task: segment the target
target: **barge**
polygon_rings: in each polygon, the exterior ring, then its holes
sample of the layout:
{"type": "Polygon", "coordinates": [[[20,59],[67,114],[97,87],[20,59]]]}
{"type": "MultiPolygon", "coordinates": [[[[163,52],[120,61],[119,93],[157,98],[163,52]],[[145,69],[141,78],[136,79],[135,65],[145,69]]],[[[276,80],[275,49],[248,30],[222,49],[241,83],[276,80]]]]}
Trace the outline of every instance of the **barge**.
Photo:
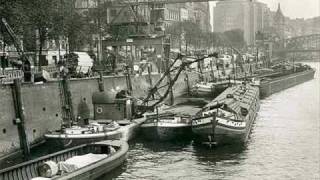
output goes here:
{"type": "Polygon", "coordinates": [[[297,65],[299,66],[295,68],[277,75],[263,77],[260,81],[260,88],[259,86],[260,92],[260,97],[263,98],[267,97],[273,94],[289,88],[303,83],[307,81],[311,80],[314,78],[315,70],[312,68],[306,65],[302,66],[303,65],[297,65]]]}
{"type": "Polygon", "coordinates": [[[172,107],[162,110],[162,112],[154,113],[146,115],[146,120],[141,126],[141,130],[144,138],[151,140],[169,141],[191,139],[192,135],[191,124],[191,119],[194,114],[200,109],[193,106],[180,106],[178,107],[172,107]]]}
{"type": "Polygon", "coordinates": [[[145,121],[145,117],[141,118],[135,119],[131,121],[124,121],[117,123],[115,122],[108,125],[104,125],[102,121],[96,121],[88,126],[82,127],[78,126],[74,126],[66,129],[62,131],[55,131],[49,132],[44,135],[46,140],[48,144],[64,148],[89,143],[105,140],[119,140],[128,141],[133,138],[136,134],[141,125],[145,121]]]}
{"type": "Polygon", "coordinates": [[[244,84],[240,85],[236,85],[228,88],[211,102],[199,111],[192,121],[192,130],[195,135],[196,142],[219,144],[224,144],[243,143],[247,141],[250,132],[260,106],[259,95],[259,88],[255,86],[244,84]]]}

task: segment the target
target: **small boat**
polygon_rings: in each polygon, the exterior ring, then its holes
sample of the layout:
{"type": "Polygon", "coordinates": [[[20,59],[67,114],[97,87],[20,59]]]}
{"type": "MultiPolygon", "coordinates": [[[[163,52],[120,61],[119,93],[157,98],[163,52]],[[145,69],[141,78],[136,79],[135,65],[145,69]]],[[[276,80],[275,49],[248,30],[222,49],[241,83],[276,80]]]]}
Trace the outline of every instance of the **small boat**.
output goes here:
{"type": "Polygon", "coordinates": [[[141,126],[141,130],[145,138],[151,140],[159,140],[163,141],[178,140],[191,139],[192,135],[191,122],[192,116],[200,109],[192,106],[180,106],[178,107],[172,107],[162,110],[158,113],[154,113],[146,115],[146,120],[141,126]]]}
{"type": "Polygon", "coordinates": [[[89,125],[81,127],[79,126],[71,126],[70,128],[66,128],[52,132],[45,133],[45,137],[47,141],[47,143],[57,145],[61,147],[69,147],[87,143],[95,142],[104,140],[111,139],[111,135],[114,139],[120,139],[120,137],[116,138],[117,135],[120,136],[118,131],[117,131],[120,127],[119,123],[113,122],[111,124],[105,125],[97,123],[90,123],[89,125]]]}
{"type": "Polygon", "coordinates": [[[206,143],[218,144],[241,143],[246,141],[251,130],[252,125],[256,117],[257,113],[259,109],[259,88],[248,84],[244,84],[240,85],[236,85],[228,88],[210,103],[204,107],[201,111],[199,111],[192,121],[192,130],[196,137],[196,140],[206,143]]]}
{"type": "Polygon", "coordinates": [[[86,126],[81,127],[79,126],[72,126],[72,127],[50,132],[45,134],[45,138],[48,144],[65,148],[87,143],[100,141],[105,140],[122,140],[127,141],[131,139],[136,133],[136,132],[145,119],[144,117],[129,121],[129,120],[118,121],[98,120],[95,121],[86,126]]]}
{"type": "Polygon", "coordinates": [[[107,140],[105,141],[81,145],[61,151],[51,154],[32,160],[7,168],[0,171],[0,179],[7,180],[65,180],[69,179],[84,180],[89,180],[97,178],[119,166],[126,160],[126,156],[129,146],[125,141],[114,140],[114,141],[107,140]]]}

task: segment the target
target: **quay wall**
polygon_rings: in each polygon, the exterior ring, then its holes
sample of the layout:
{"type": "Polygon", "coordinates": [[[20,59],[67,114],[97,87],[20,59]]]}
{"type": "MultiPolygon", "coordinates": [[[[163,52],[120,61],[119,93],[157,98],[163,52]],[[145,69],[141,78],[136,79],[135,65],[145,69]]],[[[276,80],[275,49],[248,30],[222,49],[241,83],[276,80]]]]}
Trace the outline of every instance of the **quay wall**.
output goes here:
{"type": "Polygon", "coordinates": [[[262,83],[260,87],[260,97],[263,98],[267,97],[273,94],[289,88],[294,86],[305,82],[314,78],[315,71],[313,70],[309,70],[307,71],[301,72],[293,74],[291,74],[287,76],[274,79],[267,82],[262,83]]]}
{"type": "MultiPolygon", "coordinates": [[[[59,91],[59,83],[57,81],[40,84],[23,84],[21,88],[25,117],[25,124],[27,136],[30,143],[34,143],[43,139],[43,136],[46,132],[59,129],[62,121],[62,115],[59,91]]],[[[0,92],[1,95],[0,100],[0,158],[20,148],[17,126],[13,124],[13,120],[15,117],[15,113],[12,95],[12,90],[10,85],[0,85],[0,92]]],[[[81,99],[85,98],[90,109],[91,117],[93,116],[92,93],[98,91],[98,78],[89,78],[87,79],[82,79],[70,80],[70,88],[74,110],[74,114],[77,115],[77,108],[81,99]]],[[[113,99],[119,90],[126,89],[126,78],[123,76],[104,77],[103,81],[106,94],[113,99]]],[[[135,97],[146,97],[150,83],[149,76],[145,75],[132,77],[133,95],[135,97]]],[[[181,74],[177,82],[173,87],[174,95],[177,96],[181,95],[186,92],[187,87],[187,83],[185,80],[186,74],[181,74]]],[[[192,73],[188,73],[190,87],[195,83],[199,76],[197,73],[192,73]]],[[[152,74],[151,78],[154,85],[161,76],[160,74],[152,74]]],[[[167,82],[166,78],[163,83],[167,82]]],[[[209,76],[207,73],[205,76],[209,76]]]]}

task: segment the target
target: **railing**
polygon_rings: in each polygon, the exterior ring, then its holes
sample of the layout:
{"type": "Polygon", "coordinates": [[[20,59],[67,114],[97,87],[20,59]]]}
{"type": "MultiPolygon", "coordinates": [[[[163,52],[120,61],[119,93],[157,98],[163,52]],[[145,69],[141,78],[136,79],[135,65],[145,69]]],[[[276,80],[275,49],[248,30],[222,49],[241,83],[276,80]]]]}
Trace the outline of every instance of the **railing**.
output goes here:
{"type": "Polygon", "coordinates": [[[9,70],[6,70],[0,69],[0,77],[3,77],[0,80],[0,84],[9,84],[13,83],[13,80],[16,79],[23,79],[24,75],[24,74],[22,70],[13,69],[9,70]]]}

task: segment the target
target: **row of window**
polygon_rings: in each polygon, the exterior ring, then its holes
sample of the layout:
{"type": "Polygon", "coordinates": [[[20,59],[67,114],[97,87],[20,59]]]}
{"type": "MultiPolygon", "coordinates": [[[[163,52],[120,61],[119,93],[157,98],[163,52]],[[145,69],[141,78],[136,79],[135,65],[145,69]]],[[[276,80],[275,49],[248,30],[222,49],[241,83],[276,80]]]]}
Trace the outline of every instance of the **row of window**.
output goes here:
{"type": "Polygon", "coordinates": [[[177,12],[168,10],[168,13],[166,15],[166,19],[175,20],[179,20],[180,18],[179,17],[179,13],[177,12]]]}

